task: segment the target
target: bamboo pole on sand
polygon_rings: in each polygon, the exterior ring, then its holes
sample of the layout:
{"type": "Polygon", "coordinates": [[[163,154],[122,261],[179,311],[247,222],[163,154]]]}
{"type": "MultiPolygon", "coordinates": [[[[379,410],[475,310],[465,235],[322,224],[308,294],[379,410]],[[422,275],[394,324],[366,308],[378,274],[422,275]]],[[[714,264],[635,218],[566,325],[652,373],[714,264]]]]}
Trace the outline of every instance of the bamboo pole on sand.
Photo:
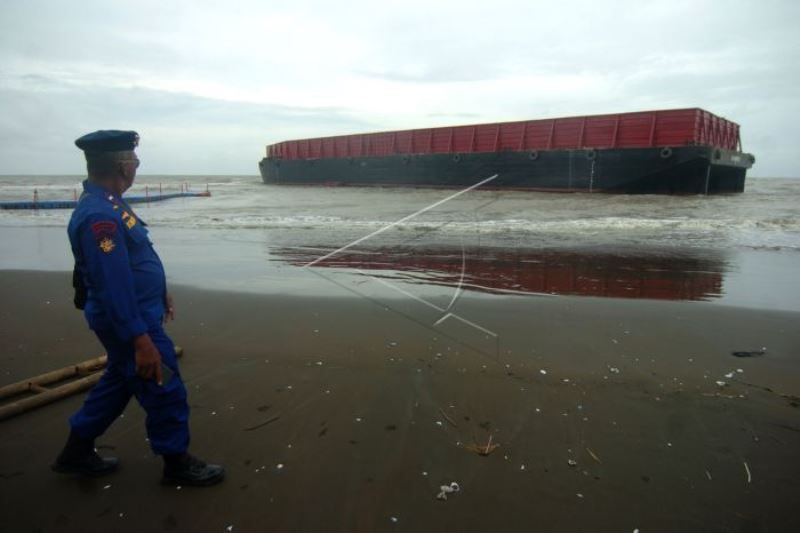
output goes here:
{"type": "MultiPolygon", "coordinates": [[[[10,398],[26,392],[35,392],[38,394],[0,405],[0,421],[1,421],[89,389],[99,381],[107,362],[107,356],[104,355],[81,363],[43,374],[15,383],[0,387],[0,400],[10,398]],[[78,376],[84,376],[71,382],[51,388],[45,386],[78,376]]],[[[176,356],[181,357],[183,353],[182,348],[175,346],[176,356]]]]}

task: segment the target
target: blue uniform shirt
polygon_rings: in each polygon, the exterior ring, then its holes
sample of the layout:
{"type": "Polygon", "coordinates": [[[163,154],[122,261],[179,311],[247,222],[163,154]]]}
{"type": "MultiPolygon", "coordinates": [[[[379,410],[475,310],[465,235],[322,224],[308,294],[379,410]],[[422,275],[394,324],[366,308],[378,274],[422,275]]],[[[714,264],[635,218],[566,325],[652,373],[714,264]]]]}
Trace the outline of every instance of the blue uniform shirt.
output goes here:
{"type": "Polygon", "coordinates": [[[164,268],[148,237],[146,226],[120,197],[97,185],[84,181],[84,191],[72,216],[68,228],[69,237],[77,268],[88,291],[84,314],[92,330],[112,330],[121,340],[129,340],[148,331],[149,326],[161,323],[165,310],[166,282],[164,268]]]}

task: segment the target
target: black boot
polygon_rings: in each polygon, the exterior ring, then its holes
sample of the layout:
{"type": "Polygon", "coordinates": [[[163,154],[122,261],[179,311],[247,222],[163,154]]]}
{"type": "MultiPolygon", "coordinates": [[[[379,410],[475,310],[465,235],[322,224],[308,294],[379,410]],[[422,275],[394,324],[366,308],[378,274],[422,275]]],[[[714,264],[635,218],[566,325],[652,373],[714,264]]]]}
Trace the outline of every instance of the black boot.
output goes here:
{"type": "Polygon", "coordinates": [[[180,485],[207,486],[216,484],[222,481],[225,473],[224,469],[221,465],[209,464],[187,453],[175,455],[164,455],[164,466],[162,483],[180,485]]]}
{"type": "Polygon", "coordinates": [[[76,474],[95,477],[105,475],[117,470],[119,463],[118,458],[102,458],[95,452],[93,440],[82,439],[75,432],[71,431],[66,445],[51,468],[54,472],[69,474],[76,474]]]}

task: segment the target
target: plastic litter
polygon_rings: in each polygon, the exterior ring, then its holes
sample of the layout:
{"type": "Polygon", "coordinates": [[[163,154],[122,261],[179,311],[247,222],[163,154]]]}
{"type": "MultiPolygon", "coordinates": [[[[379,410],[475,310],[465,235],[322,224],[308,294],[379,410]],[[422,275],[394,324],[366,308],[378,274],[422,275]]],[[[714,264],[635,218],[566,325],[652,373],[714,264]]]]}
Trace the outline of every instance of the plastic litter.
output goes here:
{"type": "Polygon", "coordinates": [[[460,492],[460,485],[456,482],[452,482],[448,485],[440,485],[440,492],[436,496],[437,499],[442,500],[447,500],[447,494],[450,494],[460,492]]]}

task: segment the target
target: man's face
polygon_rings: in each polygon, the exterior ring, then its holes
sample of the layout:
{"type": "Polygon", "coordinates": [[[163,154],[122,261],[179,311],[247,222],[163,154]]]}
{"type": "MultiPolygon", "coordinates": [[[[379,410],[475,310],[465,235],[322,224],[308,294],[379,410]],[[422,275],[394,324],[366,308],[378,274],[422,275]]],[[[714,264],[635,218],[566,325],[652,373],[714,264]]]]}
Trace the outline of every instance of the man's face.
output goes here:
{"type": "Polygon", "coordinates": [[[124,190],[128,190],[132,186],[135,179],[137,169],[140,163],[139,159],[135,153],[131,152],[129,157],[125,157],[121,162],[121,172],[124,184],[124,190]]]}

